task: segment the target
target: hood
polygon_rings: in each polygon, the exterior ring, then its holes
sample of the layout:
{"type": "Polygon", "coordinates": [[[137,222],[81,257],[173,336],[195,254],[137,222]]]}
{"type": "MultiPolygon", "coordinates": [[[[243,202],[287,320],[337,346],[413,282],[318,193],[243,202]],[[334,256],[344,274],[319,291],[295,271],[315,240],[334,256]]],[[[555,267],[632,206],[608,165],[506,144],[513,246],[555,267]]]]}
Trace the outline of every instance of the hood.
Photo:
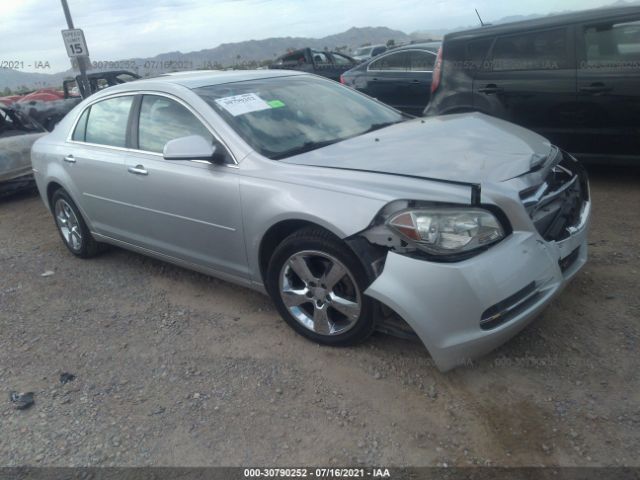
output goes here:
{"type": "Polygon", "coordinates": [[[288,163],[379,172],[469,183],[502,182],[527,173],[550,154],[552,147],[548,141],[539,135],[510,123],[479,113],[470,113],[411,120],[299,155],[280,160],[288,163]]]}

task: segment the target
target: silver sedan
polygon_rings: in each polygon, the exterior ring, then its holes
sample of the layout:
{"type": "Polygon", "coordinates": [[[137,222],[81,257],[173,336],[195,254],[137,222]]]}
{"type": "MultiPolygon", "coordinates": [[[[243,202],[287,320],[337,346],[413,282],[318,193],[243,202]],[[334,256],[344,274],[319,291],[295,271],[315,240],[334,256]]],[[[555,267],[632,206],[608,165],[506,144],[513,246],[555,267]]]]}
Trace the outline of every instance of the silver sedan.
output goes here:
{"type": "Polygon", "coordinates": [[[37,141],[31,153],[37,186],[69,251],[82,258],[93,256],[106,244],[113,244],[268,293],[285,321],[296,331],[315,342],[338,346],[361,341],[376,329],[421,339],[440,369],[447,370],[487,352],[517,333],[534,318],[586,262],[590,206],[588,182],[579,163],[537,134],[478,113],[426,119],[408,117],[354,90],[312,75],[285,71],[177,73],[112,87],[91,96],[69,113],[53,132],[37,141]]]}

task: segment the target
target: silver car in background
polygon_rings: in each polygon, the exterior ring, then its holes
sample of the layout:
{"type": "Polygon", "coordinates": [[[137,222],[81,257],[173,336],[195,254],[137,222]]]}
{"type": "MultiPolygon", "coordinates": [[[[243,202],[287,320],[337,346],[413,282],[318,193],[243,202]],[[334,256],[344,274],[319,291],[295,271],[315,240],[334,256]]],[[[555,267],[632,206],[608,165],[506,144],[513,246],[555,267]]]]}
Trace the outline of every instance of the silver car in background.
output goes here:
{"type": "Polygon", "coordinates": [[[577,161],[532,132],[479,113],[426,119],[412,118],[337,83],[308,74],[284,71],[177,73],[112,87],[83,100],[52,133],[36,142],[31,154],[38,188],[68,249],[80,258],[95,255],[103,243],[116,245],[268,293],[285,321],[304,337],[326,345],[348,345],[363,340],[376,328],[418,335],[441,370],[447,370],[489,351],[518,332],[541,311],[586,262],[590,210],[589,189],[585,173],[577,161]]]}

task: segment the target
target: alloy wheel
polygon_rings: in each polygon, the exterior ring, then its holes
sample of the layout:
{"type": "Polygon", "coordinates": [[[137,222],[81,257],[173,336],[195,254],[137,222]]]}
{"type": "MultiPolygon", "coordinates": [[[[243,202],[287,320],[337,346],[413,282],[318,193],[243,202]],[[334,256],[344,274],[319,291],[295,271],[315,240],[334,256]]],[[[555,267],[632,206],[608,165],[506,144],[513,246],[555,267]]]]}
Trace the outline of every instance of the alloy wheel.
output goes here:
{"type": "Polygon", "coordinates": [[[334,257],[324,252],[308,250],[295,253],[285,262],[280,273],[279,284],[280,296],[285,306],[291,314],[301,325],[317,334],[331,336],[342,334],[352,328],[358,321],[362,307],[361,297],[354,277],[344,264],[334,257]]]}
{"type": "Polygon", "coordinates": [[[55,213],[56,223],[66,244],[74,251],[79,251],[82,247],[82,236],[78,220],[72,208],[67,201],[61,198],[57,200],[55,207],[55,213]]]}

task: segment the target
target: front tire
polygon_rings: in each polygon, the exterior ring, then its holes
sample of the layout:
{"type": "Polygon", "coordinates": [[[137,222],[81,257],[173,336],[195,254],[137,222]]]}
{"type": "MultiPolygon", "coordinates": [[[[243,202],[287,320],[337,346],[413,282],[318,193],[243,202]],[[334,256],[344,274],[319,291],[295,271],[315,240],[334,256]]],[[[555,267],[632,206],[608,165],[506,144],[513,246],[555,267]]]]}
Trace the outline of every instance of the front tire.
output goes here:
{"type": "Polygon", "coordinates": [[[64,190],[60,189],[52,194],[51,202],[53,214],[57,229],[65,245],[71,253],[80,258],[89,258],[94,256],[100,252],[102,244],[95,241],[88,228],[78,208],[69,195],[64,190]]]}
{"type": "Polygon", "coordinates": [[[366,339],[374,329],[374,300],[363,294],[369,283],[365,268],[352,251],[338,238],[326,230],[312,227],[299,230],[288,237],[277,247],[269,263],[266,278],[267,288],[281,316],[295,331],[314,342],[334,346],[352,345],[366,339]]]}

